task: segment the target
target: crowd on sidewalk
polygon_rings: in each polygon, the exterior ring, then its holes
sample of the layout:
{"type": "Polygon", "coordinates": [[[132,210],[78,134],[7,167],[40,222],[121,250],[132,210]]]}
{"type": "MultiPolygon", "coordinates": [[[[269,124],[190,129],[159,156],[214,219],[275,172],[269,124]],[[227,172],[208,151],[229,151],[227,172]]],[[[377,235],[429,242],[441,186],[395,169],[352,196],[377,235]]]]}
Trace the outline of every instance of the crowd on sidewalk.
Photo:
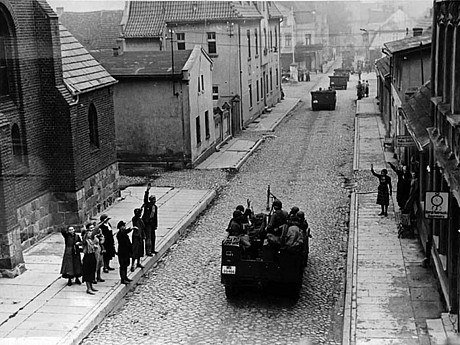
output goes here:
{"type": "Polygon", "coordinates": [[[118,221],[116,234],[117,244],[117,250],[115,246],[115,237],[109,220],[112,219],[106,214],[102,214],[97,222],[93,220],[84,225],[79,234],[73,225],[61,231],[65,241],[65,248],[60,272],[63,278],[68,279],[67,285],[86,283],[86,293],[93,294],[98,291],[93,285],[105,281],[102,277],[101,272],[106,273],[115,270],[110,264],[111,260],[118,255],[120,284],[129,284],[132,280],[128,278],[128,269],[130,265],[132,273],[137,268],[143,269],[141,259],[144,255],[151,256],[158,253],[155,250],[156,232],[158,225],[158,209],[155,195],[149,195],[151,185],[149,184],[144,194],[144,202],[140,208],[135,208],[131,228],[127,228],[126,223],[122,220],[118,221]],[[129,235],[132,231],[131,239],[129,235]]]}

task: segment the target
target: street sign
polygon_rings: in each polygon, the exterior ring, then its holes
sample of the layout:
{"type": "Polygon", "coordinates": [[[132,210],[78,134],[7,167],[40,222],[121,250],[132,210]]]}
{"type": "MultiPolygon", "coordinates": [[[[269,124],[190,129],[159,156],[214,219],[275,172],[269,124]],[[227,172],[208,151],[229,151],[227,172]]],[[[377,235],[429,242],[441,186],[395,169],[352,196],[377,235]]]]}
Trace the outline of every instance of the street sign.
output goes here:
{"type": "Polygon", "coordinates": [[[425,192],[425,218],[432,219],[448,219],[449,203],[449,192],[425,192]]]}
{"type": "Polygon", "coordinates": [[[396,145],[399,147],[409,147],[416,146],[416,145],[412,137],[411,136],[407,136],[400,135],[396,136],[396,145]]]}

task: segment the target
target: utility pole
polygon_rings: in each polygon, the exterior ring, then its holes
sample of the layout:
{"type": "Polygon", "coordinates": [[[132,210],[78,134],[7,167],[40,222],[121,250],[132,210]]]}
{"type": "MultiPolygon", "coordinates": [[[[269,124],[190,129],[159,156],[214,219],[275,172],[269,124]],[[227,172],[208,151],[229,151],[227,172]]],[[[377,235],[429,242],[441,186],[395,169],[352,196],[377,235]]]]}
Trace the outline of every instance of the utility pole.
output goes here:
{"type": "Polygon", "coordinates": [[[171,54],[172,72],[172,76],[173,94],[174,96],[178,96],[176,94],[174,78],[174,53],[173,42],[173,38],[174,30],[170,29],[169,28],[170,36],[171,54]]]}

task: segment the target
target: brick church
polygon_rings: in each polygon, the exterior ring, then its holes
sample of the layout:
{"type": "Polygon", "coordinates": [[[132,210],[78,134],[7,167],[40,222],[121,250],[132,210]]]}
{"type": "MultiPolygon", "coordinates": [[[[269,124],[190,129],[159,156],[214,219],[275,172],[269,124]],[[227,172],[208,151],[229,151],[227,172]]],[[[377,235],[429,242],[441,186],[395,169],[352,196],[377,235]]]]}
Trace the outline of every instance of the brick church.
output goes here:
{"type": "Polygon", "coordinates": [[[44,0],[0,0],[0,276],[13,277],[24,271],[23,250],[48,234],[68,225],[80,226],[91,217],[108,207],[118,195],[118,168],[116,160],[113,85],[117,82],[58,21],[58,17],[44,0]]]}

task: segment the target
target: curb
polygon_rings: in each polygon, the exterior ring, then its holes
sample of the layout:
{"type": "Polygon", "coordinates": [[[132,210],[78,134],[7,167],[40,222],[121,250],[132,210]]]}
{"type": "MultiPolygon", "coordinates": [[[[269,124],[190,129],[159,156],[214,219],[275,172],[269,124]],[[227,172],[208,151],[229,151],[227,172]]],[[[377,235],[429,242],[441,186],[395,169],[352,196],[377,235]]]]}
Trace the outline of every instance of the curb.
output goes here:
{"type": "Polygon", "coordinates": [[[169,231],[161,243],[161,247],[158,248],[158,254],[152,257],[147,257],[142,262],[146,268],[142,269],[136,269],[135,273],[129,272],[129,276],[132,281],[130,285],[117,285],[109,291],[103,299],[101,303],[92,310],[64,337],[57,343],[60,345],[69,345],[67,344],[77,345],[115,308],[123,297],[131,290],[132,290],[147,270],[151,269],[168,251],[171,246],[184,234],[187,228],[208,206],[212,202],[216,196],[216,191],[212,190],[207,193],[195,206],[190,213],[183,217],[177,225],[169,231]]]}
{"type": "Polygon", "coordinates": [[[258,149],[261,144],[265,141],[262,137],[261,139],[258,140],[247,153],[237,164],[233,169],[233,170],[238,171],[241,167],[248,159],[254,152],[254,151],[258,149]]]}
{"type": "Polygon", "coordinates": [[[357,225],[357,218],[356,207],[357,197],[355,192],[352,191],[350,203],[350,219],[348,239],[347,258],[347,265],[346,276],[344,309],[343,328],[342,345],[350,345],[352,342],[352,338],[354,335],[354,331],[353,322],[355,318],[354,312],[356,312],[356,300],[354,297],[354,291],[356,284],[355,255],[357,255],[357,233],[356,229],[357,225]]]}
{"type": "Polygon", "coordinates": [[[266,130],[266,131],[273,132],[277,126],[281,123],[288,114],[300,103],[301,99],[299,97],[296,102],[280,117],[278,119],[271,127],[266,130]]]}

